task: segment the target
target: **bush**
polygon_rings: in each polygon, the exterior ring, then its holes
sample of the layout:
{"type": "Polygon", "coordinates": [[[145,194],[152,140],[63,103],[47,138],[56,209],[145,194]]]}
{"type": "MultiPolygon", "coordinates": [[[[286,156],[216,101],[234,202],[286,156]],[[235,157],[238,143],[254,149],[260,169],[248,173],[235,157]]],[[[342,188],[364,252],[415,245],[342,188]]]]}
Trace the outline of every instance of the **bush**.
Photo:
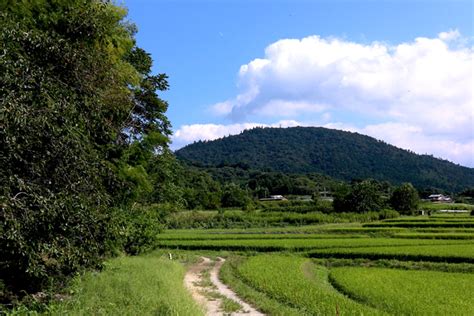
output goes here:
{"type": "Polygon", "coordinates": [[[400,217],[400,215],[397,211],[389,209],[384,209],[379,212],[379,220],[382,220],[396,218],[400,217]]]}
{"type": "Polygon", "coordinates": [[[115,218],[117,225],[117,230],[116,234],[120,236],[119,241],[120,248],[129,254],[134,255],[145,252],[154,248],[158,239],[158,235],[163,229],[162,219],[159,210],[154,206],[135,206],[130,209],[126,210],[121,209],[117,211],[115,218]]]}

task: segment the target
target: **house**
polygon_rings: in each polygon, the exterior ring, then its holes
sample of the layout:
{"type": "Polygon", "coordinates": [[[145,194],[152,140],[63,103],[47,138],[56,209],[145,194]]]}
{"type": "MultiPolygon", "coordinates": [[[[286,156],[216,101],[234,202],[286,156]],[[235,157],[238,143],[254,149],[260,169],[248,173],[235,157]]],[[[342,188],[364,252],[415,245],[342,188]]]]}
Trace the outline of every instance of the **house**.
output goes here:
{"type": "Polygon", "coordinates": [[[448,196],[446,196],[442,194],[433,194],[429,196],[428,199],[433,202],[443,202],[448,203],[452,202],[452,199],[448,196]]]}
{"type": "Polygon", "coordinates": [[[269,197],[265,198],[261,198],[258,200],[263,201],[283,201],[287,200],[286,198],[281,195],[270,195],[269,197]]]}

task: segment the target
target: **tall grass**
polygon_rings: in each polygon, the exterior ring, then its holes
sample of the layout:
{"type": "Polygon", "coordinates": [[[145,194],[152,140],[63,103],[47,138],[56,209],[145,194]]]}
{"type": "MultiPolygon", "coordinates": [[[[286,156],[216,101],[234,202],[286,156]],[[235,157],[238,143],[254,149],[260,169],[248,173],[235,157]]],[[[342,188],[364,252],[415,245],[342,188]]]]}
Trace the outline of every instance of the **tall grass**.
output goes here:
{"type": "Polygon", "coordinates": [[[155,254],[146,256],[117,258],[109,261],[106,266],[105,270],[99,273],[89,273],[80,278],[76,279],[70,290],[72,297],[62,303],[50,305],[48,314],[59,315],[168,315],[181,315],[185,316],[204,315],[199,307],[195,304],[190,295],[184,287],[183,280],[185,270],[182,264],[162,258],[155,254]]]}
{"type": "Polygon", "coordinates": [[[474,291],[474,275],[466,273],[453,273],[434,271],[421,271],[375,268],[344,267],[331,269],[331,279],[335,286],[353,298],[359,301],[395,315],[474,315],[474,299],[472,295],[474,291]]]}

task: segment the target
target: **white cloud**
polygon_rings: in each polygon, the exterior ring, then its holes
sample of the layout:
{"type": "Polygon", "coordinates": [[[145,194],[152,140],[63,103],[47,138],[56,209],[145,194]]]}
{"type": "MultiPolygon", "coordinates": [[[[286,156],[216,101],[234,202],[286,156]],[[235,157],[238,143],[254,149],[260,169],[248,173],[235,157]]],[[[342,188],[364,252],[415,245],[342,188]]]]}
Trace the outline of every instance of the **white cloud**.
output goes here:
{"type": "Polygon", "coordinates": [[[441,40],[446,41],[456,40],[457,39],[461,37],[461,36],[460,32],[456,29],[454,30],[450,30],[447,32],[442,32],[438,34],[438,36],[441,40]]]}
{"type": "Polygon", "coordinates": [[[457,29],[439,33],[437,38],[420,37],[410,42],[393,45],[377,42],[368,45],[335,38],[322,38],[318,36],[311,36],[301,39],[285,39],[277,41],[266,48],[264,58],[258,58],[240,67],[238,86],[241,92],[236,96],[213,106],[214,112],[237,122],[244,122],[249,120],[266,121],[274,119],[309,120],[313,115],[326,117],[319,122],[326,122],[330,125],[359,126],[361,131],[408,149],[423,153],[431,153],[474,167],[474,102],[473,98],[474,76],[474,49],[465,45],[453,47],[450,43],[462,43],[462,37],[457,29]],[[364,128],[356,119],[349,117],[350,113],[374,123],[364,128]],[[344,112],[344,118],[337,117],[344,112]]]}
{"type": "Polygon", "coordinates": [[[358,132],[380,139],[400,148],[409,149],[419,154],[431,154],[438,158],[443,158],[464,165],[474,167],[474,138],[465,142],[456,142],[443,135],[428,135],[421,127],[395,122],[389,122],[373,125],[369,125],[357,131],[358,132]]]}

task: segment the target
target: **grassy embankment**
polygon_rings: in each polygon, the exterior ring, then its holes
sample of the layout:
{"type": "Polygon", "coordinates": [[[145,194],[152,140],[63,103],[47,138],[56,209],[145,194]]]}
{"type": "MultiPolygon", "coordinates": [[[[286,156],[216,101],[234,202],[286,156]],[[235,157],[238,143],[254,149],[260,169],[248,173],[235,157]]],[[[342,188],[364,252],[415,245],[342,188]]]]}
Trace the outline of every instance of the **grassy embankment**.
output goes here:
{"type": "MultiPolygon", "coordinates": [[[[202,310],[198,307],[184,287],[183,280],[185,269],[183,265],[177,261],[171,261],[162,255],[161,251],[152,254],[134,257],[123,257],[113,259],[107,262],[104,270],[99,273],[88,273],[75,279],[69,290],[68,297],[61,303],[53,303],[44,314],[61,315],[177,315],[190,316],[203,315],[202,310]]],[[[21,314],[20,309],[16,312],[21,314]]]]}

